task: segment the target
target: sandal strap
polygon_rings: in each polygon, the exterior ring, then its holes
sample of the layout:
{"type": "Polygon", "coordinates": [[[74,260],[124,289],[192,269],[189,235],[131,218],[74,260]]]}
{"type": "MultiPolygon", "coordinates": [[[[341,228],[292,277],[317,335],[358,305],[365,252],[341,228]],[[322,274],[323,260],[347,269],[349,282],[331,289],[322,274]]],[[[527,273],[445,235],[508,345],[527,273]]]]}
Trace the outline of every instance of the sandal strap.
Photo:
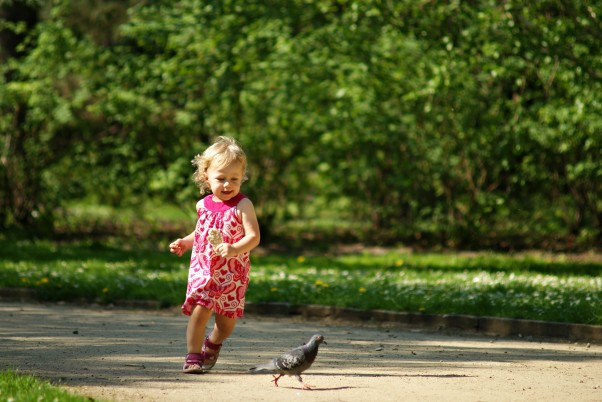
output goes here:
{"type": "Polygon", "coordinates": [[[206,348],[209,348],[215,351],[215,352],[219,352],[222,346],[222,344],[216,345],[218,344],[215,344],[209,340],[209,336],[208,335],[205,339],[204,344],[206,348]]]}
{"type": "Polygon", "coordinates": [[[189,353],[186,355],[186,359],[185,361],[187,365],[190,364],[202,364],[202,363],[204,359],[204,354],[202,353],[189,353]]]}

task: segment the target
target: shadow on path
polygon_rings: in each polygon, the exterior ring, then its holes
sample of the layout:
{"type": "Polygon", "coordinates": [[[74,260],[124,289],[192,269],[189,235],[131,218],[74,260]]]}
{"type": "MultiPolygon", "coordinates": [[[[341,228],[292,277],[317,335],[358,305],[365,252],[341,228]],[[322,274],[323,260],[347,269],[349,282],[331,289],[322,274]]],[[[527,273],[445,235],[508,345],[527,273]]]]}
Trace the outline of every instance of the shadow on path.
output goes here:
{"type": "MultiPolygon", "coordinates": [[[[551,381],[563,376],[561,372],[566,367],[577,366],[567,376],[577,385],[591,382],[589,390],[602,397],[602,391],[595,389],[595,376],[602,379],[602,346],[529,342],[478,336],[455,336],[436,333],[426,333],[404,329],[340,325],[280,318],[249,316],[240,320],[232,337],[224,346],[216,370],[199,376],[181,374],[181,367],[185,351],[185,329],[188,318],[175,311],[158,311],[112,310],[55,305],[0,303],[0,367],[37,375],[72,388],[112,387],[126,392],[126,399],[147,389],[146,400],[186,400],[176,390],[186,392],[200,383],[213,385],[217,389],[243,383],[272,393],[271,375],[249,374],[247,369],[306,341],[313,333],[322,333],[329,345],[322,345],[316,363],[303,377],[321,381],[316,391],[328,391],[344,394],[355,392],[360,400],[383,385],[397,383],[407,386],[438,381],[443,385],[452,382],[457,386],[459,382],[469,389],[484,378],[498,388],[494,380],[511,378],[518,382],[523,373],[531,370],[542,381],[544,372],[550,371],[551,381]]],[[[280,388],[297,390],[295,378],[288,378],[280,388]]],[[[390,400],[386,389],[369,399],[390,400]]],[[[425,388],[425,396],[436,396],[431,385],[425,388]]],[[[559,385],[568,392],[576,391],[565,385],[559,385]]],[[[248,400],[255,400],[253,396],[246,395],[248,400]]]]}

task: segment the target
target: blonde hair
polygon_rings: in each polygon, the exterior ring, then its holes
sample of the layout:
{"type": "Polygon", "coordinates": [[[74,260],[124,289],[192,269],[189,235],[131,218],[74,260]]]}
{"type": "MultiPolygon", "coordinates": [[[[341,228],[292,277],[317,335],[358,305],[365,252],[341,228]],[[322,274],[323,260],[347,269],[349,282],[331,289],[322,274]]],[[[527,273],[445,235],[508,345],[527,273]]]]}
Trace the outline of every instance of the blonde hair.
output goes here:
{"type": "Polygon", "coordinates": [[[210,187],[206,180],[206,172],[213,163],[215,167],[220,168],[229,165],[234,162],[238,162],[242,164],[243,172],[243,182],[247,180],[246,170],[247,166],[247,161],[245,152],[235,139],[224,136],[220,136],[215,139],[214,143],[201,154],[195,156],[191,163],[197,168],[192,178],[199,188],[201,195],[210,192],[210,187]]]}

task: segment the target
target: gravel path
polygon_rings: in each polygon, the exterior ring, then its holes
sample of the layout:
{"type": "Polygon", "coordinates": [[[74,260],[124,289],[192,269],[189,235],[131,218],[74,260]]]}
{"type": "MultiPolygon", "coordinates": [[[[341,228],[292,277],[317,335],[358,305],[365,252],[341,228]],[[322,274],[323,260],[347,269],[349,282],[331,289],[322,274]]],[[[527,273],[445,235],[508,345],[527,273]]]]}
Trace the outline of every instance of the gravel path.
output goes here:
{"type": "Polygon", "coordinates": [[[530,341],[517,339],[435,333],[390,326],[346,325],[321,321],[306,322],[299,319],[266,317],[249,314],[240,321],[233,335],[224,347],[214,371],[201,375],[183,375],[180,370],[184,353],[186,317],[175,311],[150,311],[0,302],[0,369],[12,368],[57,382],[69,390],[86,396],[114,401],[293,401],[469,401],[602,401],[602,345],[530,341]],[[303,378],[316,387],[314,391],[303,391],[295,378],[282,378],[277,389],[270,381],[271,375],[247,374],[248,368],[304,342],[314,333],[321,333],[329,344],[321,347],[316,362],[303,378]]]}

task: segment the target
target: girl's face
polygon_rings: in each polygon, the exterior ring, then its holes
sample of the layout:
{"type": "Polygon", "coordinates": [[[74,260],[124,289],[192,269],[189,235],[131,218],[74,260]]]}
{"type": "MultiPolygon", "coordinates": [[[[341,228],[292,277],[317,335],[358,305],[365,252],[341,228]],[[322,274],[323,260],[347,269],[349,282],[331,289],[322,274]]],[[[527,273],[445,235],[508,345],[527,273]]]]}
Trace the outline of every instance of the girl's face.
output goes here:
{"type": "Polygon", "coordinates": [[[206,181],[209,185],[214,196],[222,201],[226,201],[234,197],[239,194],[241,185],[244,177],[244,172],[242,163],[238,162],[234,162],[230,164],[222,167],[216,167],[211,164],[206,172],[206,181]]]}

